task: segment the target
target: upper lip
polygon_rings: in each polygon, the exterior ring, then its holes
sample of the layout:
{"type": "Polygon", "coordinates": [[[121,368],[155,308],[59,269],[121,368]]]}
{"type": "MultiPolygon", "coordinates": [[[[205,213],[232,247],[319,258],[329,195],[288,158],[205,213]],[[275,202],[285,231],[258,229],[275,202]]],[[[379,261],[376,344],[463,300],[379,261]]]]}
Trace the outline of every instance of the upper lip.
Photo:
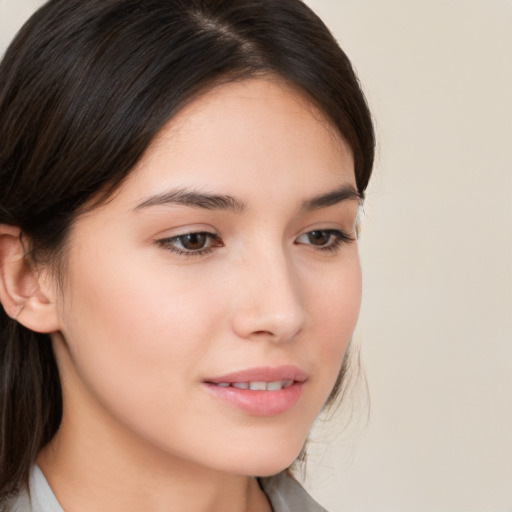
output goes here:
{"type": "Polygon", "coordinates": [[[223,383],[250,382],[274,382],[284,380],[292,380],[300,382],[304,382],[308,377],[307,373],[296,366],[292,365],[284,365],[273,367],[256,367],[230,373],[205,379],[205,382],[214,384],[223,383]]]}

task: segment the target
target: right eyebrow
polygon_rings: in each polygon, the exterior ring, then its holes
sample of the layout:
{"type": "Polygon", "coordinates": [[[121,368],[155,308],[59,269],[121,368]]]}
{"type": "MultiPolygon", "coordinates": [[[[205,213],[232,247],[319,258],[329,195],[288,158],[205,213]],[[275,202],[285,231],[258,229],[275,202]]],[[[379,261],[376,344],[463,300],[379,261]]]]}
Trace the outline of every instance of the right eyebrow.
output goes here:
{"type": "Polygon", "coordinates": [[[245,203],[233,197],[228,195],[210,194],[187,189],[176,189],[148,197],[134,208],[135,211],[158,205],[180,205],[209,210],[224,210],[239,213],[244,212],[247,208],[245,203]]]}

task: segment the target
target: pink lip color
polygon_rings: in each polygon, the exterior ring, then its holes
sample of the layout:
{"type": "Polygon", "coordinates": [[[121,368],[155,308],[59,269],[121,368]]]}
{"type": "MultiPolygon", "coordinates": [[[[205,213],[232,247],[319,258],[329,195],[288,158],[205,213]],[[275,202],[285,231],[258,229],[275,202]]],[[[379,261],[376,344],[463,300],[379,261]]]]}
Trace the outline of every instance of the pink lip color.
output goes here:
{"type": "Polygon", "coordinates": [[[301,398],[304,384],[307,379],[307,374],[295,366],[283,366],[279,367],[268,367],[254,368],[207,379],[203,383],[208,392],[214,396],[240,409],[249,415],[262,416],[273,416],[281,414],[294,407],[301,398]],[[246,389],[240,389],[232,387],[220,387],[215,384],[222,383],[249,382],[272,382],[294,380],[293,384],[289,387],[273,391],[257,391],[246,389]]]}

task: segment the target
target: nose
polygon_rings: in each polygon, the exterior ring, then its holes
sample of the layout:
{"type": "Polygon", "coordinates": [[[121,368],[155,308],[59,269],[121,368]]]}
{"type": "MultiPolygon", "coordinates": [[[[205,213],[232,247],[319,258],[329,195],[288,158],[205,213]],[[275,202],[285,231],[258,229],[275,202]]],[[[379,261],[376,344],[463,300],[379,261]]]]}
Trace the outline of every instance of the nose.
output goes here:
{"type": "Polygon", "coordinates": [[[232,328],[238,336],[247,339],[268,339],[279,343],[291,340],[303,329],[306,319],[306,313],[301,295],[302,288],[299,276],[283,251],[259,251],[257,255],[245,260],[238,265],[238,270],[234,272],[235,284],[237,291],[234,296],[232,323],[232,328]]]}

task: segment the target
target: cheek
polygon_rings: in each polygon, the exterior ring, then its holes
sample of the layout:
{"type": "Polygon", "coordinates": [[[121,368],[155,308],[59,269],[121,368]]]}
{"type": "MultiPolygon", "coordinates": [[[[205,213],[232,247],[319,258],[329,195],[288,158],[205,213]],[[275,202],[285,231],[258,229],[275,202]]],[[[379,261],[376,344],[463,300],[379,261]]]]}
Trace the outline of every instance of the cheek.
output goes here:
{"type": "Polygon", "coordinates": [[[326,390],[328,394],[336,379],[355,328],[360,310],[362,286],[361,270],[357,254],[352,257],[338,272],[325,277],[321,289],[316,293],[310,295],[309,309],[312,322],[312,328],[316,331],[314,348],[316,348],[321,365],[323,369],[321,373],[325,376],[326,390]]]}
{"type": "MultiPolygon", "coordinates": [[[[80,331],[89,331],[92,344],[99,344],[93,338],[99,336],[113,346],[120,345],[125,349],[132,349],[151,356],[157,348],[170,350],[183,348],[187,345],[170,341],[194,336],[195,332],[202,329],[209,321],[209,317],[204,315],[205,311],[212,311],[213,318],[218,301],[211,301],[210,297],[213,290],[208,290],[208,282],[199,284],[190,271],[177,271],[160,262],[148,261],[146,257],[126,258],[112,256],[108,260],[104,257],[94,268],[89,268],[85,265],[78,266],[72,277],[73,290],[69,308],[62,315],[68,319],[66,325],[70,330],[80,323],[80,331]]],[[[106,345],[101,349],[109,349],[106,345]]]]}
{"type": "Polygon", "coordinates": [[[326,329],[330,328],[332,335],[340,341],[342,340],[346,341],[350,340],[356,325],[359,314],[361,302],[361,272],[358,262],[351,266],[349,271],[345,273],[339,281],[335,283],[330,283],[330,288],[326,291],[322,310],[326,329]]]}
{"type": "MultiPolygon", "coordinates": [[[[77,374],[90,390],[123,416],[133,414],[135,403],[139,414],[144,410],[153,416],[152,404],[168,403],[172,396],[171,389],[178,394],[184,391],[185,376],[196,375],[201,353],[205,352],[212,333],[219,329],[222,305],[219,300],[211,300],[211,293],[206,282],[201,287],[190,285],[195,281],[185,272],[172,272],[171,268],[156,264],[148,265],[144,259],[127,261],[113,256],[110,262],[104,259],[90,271],[82,264],[73,274],[73,293],[63,311],[63,334],[67,342],[77,374]]],[[[173,411],[180,407],[179,403],[173,405],[173,411]]]]}

